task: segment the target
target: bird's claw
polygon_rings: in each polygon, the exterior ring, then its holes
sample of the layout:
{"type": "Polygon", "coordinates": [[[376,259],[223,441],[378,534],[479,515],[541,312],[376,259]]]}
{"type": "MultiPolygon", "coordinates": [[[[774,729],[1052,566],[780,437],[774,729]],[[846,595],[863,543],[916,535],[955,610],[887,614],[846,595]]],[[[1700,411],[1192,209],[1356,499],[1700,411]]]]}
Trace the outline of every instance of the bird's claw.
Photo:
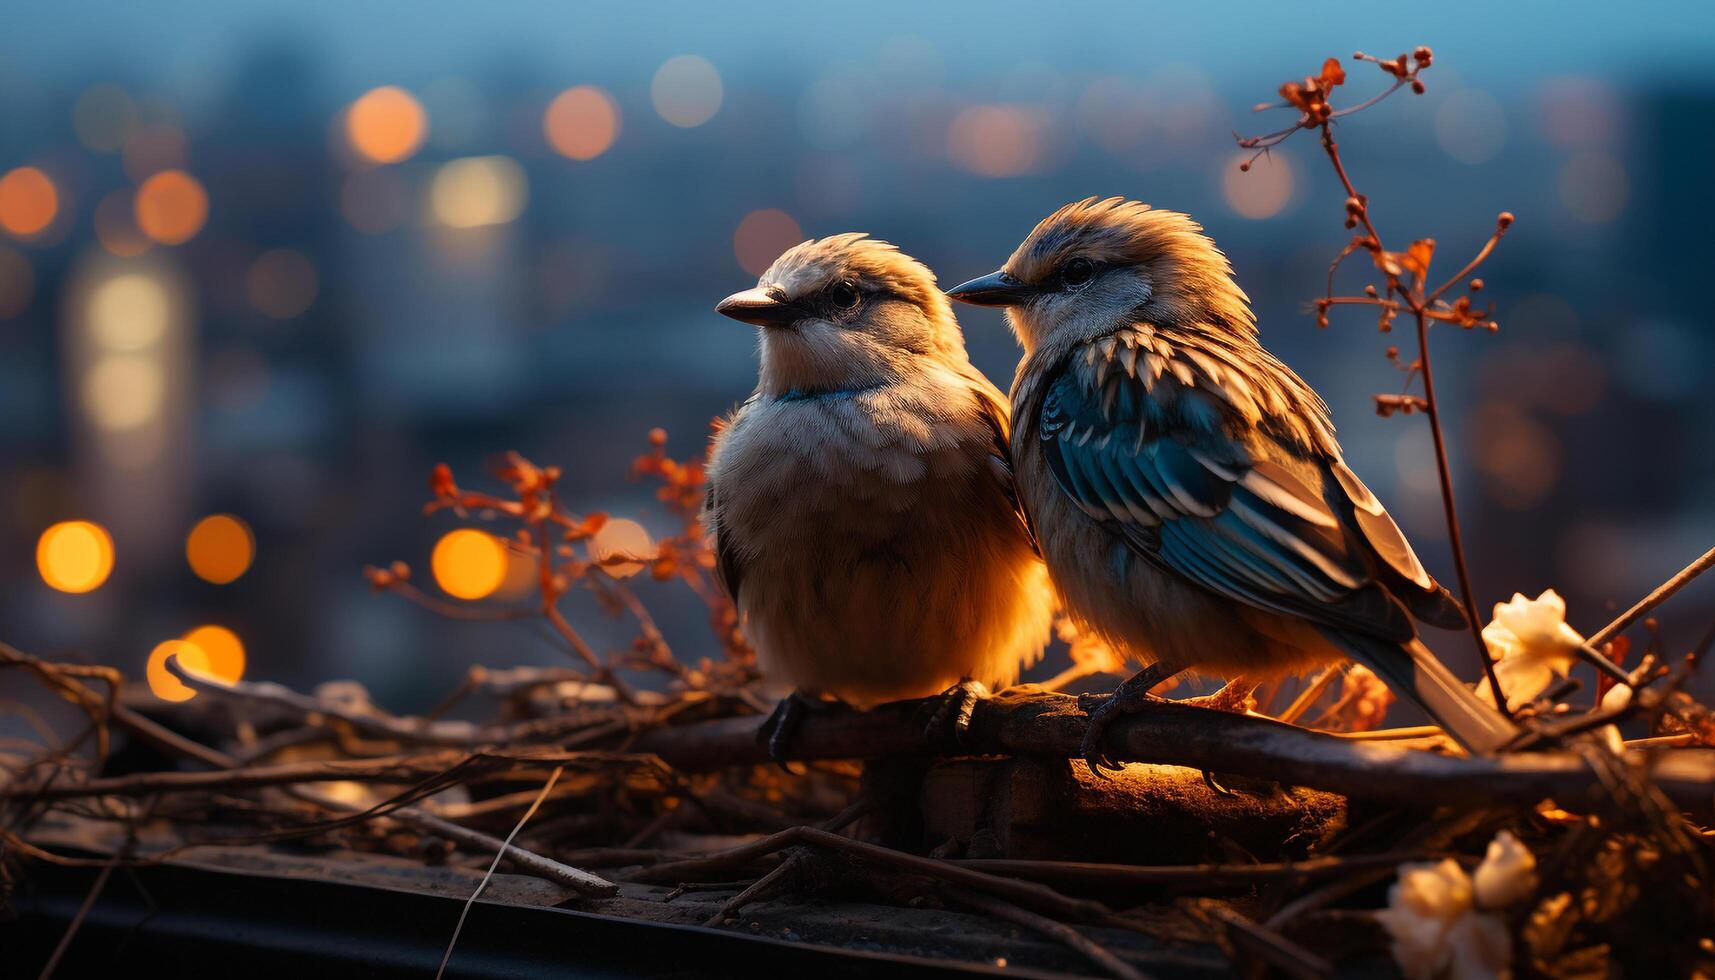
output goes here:
{"type": "Polygon", "coordinates": [[[1088,716],[1088,724],[1080,746],[1080,752],[1093,774],[1106,779],[1105,769],[1122,770],[1123,763],[1113,758],[1104,741],[1107,729],[1118,717],[1138,712],[1151,703],[1164,700],[1150,693],[1151,689],[1172,674],[1157,664],[1146,668],[1120,684],[1111,695],[1084,694],[1079,696],[1078,705],[1088,716]]]}
{"type": "Polygon", "coordinates": [[[757,742],[767,747],[769,757],[788,775],[797,775],[788,760],[791,741],[803,721],[806,708],[804,699],[797,691],[779,700],[773,711],[758,729],[756,735],[757,742]]]}
{"type": "Polygon", "coordinates": [[[961,746],[967,745],[969,733],[976,704],[989,695],[984,685],[969,678],[964,678],[936,697],[932,702],[937,702],[925,725],[925,737],[932,741],[938,741],[961,746]]]}

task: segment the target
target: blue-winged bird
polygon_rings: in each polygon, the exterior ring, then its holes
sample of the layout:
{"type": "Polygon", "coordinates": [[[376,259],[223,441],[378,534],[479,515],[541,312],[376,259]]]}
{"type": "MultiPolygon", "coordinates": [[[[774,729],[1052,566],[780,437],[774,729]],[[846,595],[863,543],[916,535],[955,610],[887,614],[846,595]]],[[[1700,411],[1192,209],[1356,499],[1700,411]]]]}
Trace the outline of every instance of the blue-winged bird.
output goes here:
{"type": "Polygon", "coordinates": [[[720,429],[711,452],[707,523],[716,538],[720,582],[734,599],[766,679],[794,690],[763,729],[778,760],[805,703],[826,695],[856,706],[946,692],[955,730],[967,722],[977,688],[1009,685],[1047,646],[1054,603],[1051,587],[1019,505],[1008,453],[1009,411],[1005,397],[969,363],[958,322],[929,269],[890,245],[859,234],[843,234],[794,246],[773,263],[755,286],[722,300],[719,313],[761,327],[758,387],[720,429]]]}
{"type": "Polygon", "coordinates": [[[999,271],[953,288],[953,299],[1003,308],[1024,352],[1013,386],[1013,455],[1020,495],[1062,598],[1074,618],[1146,666],[1092,712],[1083,750],[1093,769],[1107,763],[1101,735],[1117,714],[1142,708],[1153,685],[1187,667],[1255,681],[1345,657],[1365,664],[1472,752],[1493,752],[1516,733],[1513,725],[1454,677],[1417,637],[1412,618],[1449,629],[1465,624],[1463,609],[1427,572],[1381,504],[1344,462],[1324,402],[1297,375],[1260,345],[1248,298],[1234,281],[1228,261],[1189,217],[1134,201],[1093,198],[1065,206],[1038,224],[999,271]]]}

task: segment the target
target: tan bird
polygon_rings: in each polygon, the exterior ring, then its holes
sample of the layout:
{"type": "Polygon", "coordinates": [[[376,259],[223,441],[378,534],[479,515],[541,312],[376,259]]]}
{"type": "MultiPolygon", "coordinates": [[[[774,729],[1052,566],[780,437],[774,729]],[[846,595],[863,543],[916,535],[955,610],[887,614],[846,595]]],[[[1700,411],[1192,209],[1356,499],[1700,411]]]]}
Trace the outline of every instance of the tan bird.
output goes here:
{"type": "Polygon", "coordinates": [[[843,234],[794,246],[765,271],[756,286],[722,300],[718,312],[759,327],[760,370],[757,387],[717,435],[711,454],[707,523],[716,537],[720,581],[734,599],[766,679],[793,691],[763,730],[778,760],[805,705],[828,696],[858,707],[947,692],[946,716],[961,730],[980,691],[1012,684],[1048,643],[1054,603],[1047,575],[1019,506],[1008,455],[1009,411],[1005,397],[969,363],[958,323],[929,269],[891,245],[859,234],[843,234]]]}

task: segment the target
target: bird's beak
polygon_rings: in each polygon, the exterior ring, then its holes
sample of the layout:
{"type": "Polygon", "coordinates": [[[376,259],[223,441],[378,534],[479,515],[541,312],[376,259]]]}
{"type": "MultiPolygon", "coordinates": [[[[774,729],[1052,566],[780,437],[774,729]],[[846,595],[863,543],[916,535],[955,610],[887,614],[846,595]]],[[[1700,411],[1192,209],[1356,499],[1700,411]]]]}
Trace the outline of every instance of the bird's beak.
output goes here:
{"type": "Polygon", "coordinates": [[[968,281],[946,291],[946,295],[953,299],[973,305],[1003,307],[1019,305],[1036,293],[1035,287],[1003,271],[997,272],[968,281]]]}
{"type": "Polygon", "coordinates": [[[762,327],[787,326],[802,318],[803,311],[779,298],[763,288],[757,287],[730,295],[717,304],[716,311],[730,318],[762,327]]]}

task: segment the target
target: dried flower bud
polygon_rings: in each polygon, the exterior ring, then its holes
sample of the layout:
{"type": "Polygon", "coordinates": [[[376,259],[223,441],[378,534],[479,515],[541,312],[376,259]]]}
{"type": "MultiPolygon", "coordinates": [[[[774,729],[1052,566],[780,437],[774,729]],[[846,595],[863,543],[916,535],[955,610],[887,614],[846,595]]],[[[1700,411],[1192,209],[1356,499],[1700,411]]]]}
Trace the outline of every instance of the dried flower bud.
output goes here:
{"type": "Polygon", "coordinates": [[[411,576],[411,569],[404,561],[395,561],[390,565],[389,570],[390,574],[396,579],[402,581],[408,581],[411,576]]]}
{"type": "Polygon", "coordinates": [[[1478,292],[1482,290],[1484,286],[1484,281],[1480,278],[1475,278],[1470,281],[1469,288],[1471,292],[1478,292]]]}
{"type": "Polygon", "coordinates": [[[1504,211],[1498,216],[1497,223],[1497,228],[1503,231],[1509,228],[1514,223],[1515,219],[1514,215],[1509,211],[1504,211]]]}
{"type": "Polygon", "coordinates": [[[651,445],[657,447],[664,447],[668,438],[666,430],[660,427],[655,427],[650,430],[648,434],[648,440],[651,445]]]}
{"type": "Polygon", "coordinates": [[[1239,165],[1240,172],[1248,172],[1251,168],[1251,161],[1246,160],[1239,165]]]}
{"type": "Polygon", "coordinates": [[[1433,56],[1432,50],[1427,46],[1418,46],[1413,53],[1413,57],[1420,68],[1429,66],[1432,62],[1433,56]]]}
{"type": "Polygon", "coordinates": [[[1426,87],[1422,81],[1413,78],[1411,85],[1413,93],[1421,95],[1426,91],[1426,87]]]}
{"type": "Polygon", "coordinates": [[[1379,296],[1379,292],[1374,284],[1366,284],[1364,288],[1365,295],[1372,298],[1376,298],[1379,296]]]}

